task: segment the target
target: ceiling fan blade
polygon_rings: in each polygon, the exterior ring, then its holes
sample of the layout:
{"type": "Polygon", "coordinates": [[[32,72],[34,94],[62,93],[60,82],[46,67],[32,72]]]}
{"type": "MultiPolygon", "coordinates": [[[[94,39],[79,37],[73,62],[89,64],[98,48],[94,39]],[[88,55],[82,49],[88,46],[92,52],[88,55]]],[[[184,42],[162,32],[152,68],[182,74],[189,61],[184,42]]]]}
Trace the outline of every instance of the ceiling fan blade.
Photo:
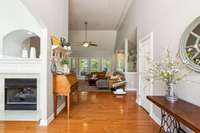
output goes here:
{"type": "Polygon", "coordinates": [[[88,38],[87,37],[88,33],[87,35],[87,27],[88,29],[87,25],[88,27],[88,23],[86,20],[84,24],[85,24],[85,41],[83,42],[70,42],[68,43],[73,45],[71,46],[79,46],[77,45],[82,46],[86,48],[92,46],[96,47],[99,46],[95,43],[94,43],[87,41],[88,38]]]}
{"type": "Polygon", "coordinates": [[[72,47],[81,47],[83,46],[79,44],[76,44],[72,45],[72,47]]]}
{"type": "Polygon", "coordinates": [[[99,46],[95,43],[90,43],[90,46],[94,46],[96,47],[99,46]]]}
{"type": "Polygon", "coordinates": [[[82,44],[82,42],[68,42],[71,44],[82,44]]]}
{"type": "Polygon", "coordinates": [[[71,46],[78,46],[82,45],[82,42],[69,42],[67,43],[71,46]]]}

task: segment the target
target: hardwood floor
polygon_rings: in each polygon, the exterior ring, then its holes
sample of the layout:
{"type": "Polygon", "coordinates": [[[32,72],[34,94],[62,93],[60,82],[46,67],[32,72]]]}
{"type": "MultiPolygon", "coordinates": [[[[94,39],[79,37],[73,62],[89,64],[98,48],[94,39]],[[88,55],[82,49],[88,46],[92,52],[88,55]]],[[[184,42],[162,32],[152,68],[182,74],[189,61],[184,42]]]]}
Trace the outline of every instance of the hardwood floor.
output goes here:
{"type": "Polygon", "coordinates": [[[130,92],[125,96],[117,97],[110,93],[94,93],[96,92],[85,93],[81,92],[79,96],[79,103],[77,104],[76,102],[72,103],[71,117],[69,121],[67,119],[67,113],[65,108],[59,115],[48,127],[44,127],[38,126],[38,123],[34,122],[0,122],[0,133],[157,133],[159,129],[158,125],[150,118],[146,112],[135,103],[135,99],[136,97],[134,92],[130,92]]]}

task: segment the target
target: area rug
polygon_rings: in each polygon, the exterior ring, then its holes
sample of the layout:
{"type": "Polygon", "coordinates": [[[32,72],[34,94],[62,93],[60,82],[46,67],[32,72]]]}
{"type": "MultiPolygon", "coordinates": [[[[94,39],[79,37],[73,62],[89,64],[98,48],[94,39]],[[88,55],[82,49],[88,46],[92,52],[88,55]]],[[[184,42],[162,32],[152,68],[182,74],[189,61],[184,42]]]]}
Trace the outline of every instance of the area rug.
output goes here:
{"type": "Polygon", "coordinates": [[[90,86],[88,85],[88,81],[83,80],[79,80],[79,86],[78,90],[80,91],[93,92],[110,92],[110,90],[108,89],[99,89],[95,86],[90,86]]]}

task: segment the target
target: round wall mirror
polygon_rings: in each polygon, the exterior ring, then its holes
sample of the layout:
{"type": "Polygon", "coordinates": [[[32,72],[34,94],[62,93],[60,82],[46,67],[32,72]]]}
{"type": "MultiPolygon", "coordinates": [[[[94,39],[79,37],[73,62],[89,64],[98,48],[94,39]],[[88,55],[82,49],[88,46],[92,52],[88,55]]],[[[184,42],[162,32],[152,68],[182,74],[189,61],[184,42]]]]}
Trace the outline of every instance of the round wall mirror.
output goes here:
{"type": "Polygon", "coordinates": [[[190,68],[195,71],[200,72],[200,17],[199,17],[193,21],[187,28],[183,34],[181,38],[180,51],[180,56],[184,64],[185,64],[190,68]]]}

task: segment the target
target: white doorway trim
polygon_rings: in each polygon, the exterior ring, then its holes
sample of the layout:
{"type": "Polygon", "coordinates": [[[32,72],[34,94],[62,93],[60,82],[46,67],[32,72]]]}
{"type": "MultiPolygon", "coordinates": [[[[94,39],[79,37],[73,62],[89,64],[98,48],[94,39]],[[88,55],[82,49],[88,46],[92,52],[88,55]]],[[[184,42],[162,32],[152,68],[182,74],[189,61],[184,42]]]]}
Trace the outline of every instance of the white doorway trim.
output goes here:
{"type": "Polygon", "coordinates": [[[136,102],[141,106],[148,112],[149,112],[151,116],[153,109],[153,104],[146,99],[147,94],[148,95],[152,95],[153,93],[153,87],[152,83],[149,83],[147,88],[146,85],[145,87],[147,81],[145,81],[143,74],[145,69],[144,70],[144,66],[146,68],[149,67],[144,58],[145,58],[145,55],[148,55],[149,58],[153,60],[153,32],[150,33],[141,39],[139,40],[138,45],[138,61],[139,81],[139,86],[137,96],[137,100],[136,102]]]}

